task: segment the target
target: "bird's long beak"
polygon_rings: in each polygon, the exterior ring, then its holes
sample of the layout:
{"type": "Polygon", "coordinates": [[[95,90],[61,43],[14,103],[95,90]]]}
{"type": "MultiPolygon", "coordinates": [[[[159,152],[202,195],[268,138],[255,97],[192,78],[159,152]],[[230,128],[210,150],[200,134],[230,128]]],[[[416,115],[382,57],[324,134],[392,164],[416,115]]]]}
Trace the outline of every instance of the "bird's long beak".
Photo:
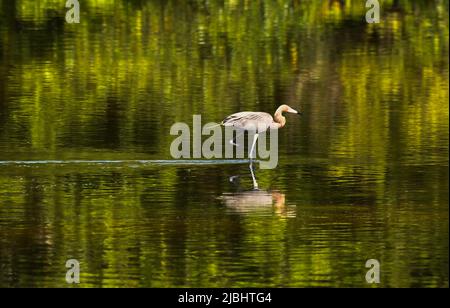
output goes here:
{"type": "Polygon", "coordinates": [[[292,113],[296,114],[300,116],[304,115],[303,114],[302,112],[292,109],[291,112],[292,113]]]}
{"type": "Polygon", "coordinates": [[[302,113],[290,107],[288,107],[287,112],[295,114],[297,114],[301,115],[302,113]]]}

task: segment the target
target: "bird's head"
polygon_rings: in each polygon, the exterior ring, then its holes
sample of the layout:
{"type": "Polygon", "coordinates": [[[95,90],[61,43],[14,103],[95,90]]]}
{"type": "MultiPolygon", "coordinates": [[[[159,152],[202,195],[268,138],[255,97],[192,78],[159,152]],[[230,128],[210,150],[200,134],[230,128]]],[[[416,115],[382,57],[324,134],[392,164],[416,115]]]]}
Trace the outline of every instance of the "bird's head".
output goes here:
{"type": "Polygon", "coordinates": [[[284,112],[296,114],[301,115],[302,113],[294,109],[287,105],[283,104],[284,105],[281,105],[278,109],[276,113],[282,114],[284,112]]]}

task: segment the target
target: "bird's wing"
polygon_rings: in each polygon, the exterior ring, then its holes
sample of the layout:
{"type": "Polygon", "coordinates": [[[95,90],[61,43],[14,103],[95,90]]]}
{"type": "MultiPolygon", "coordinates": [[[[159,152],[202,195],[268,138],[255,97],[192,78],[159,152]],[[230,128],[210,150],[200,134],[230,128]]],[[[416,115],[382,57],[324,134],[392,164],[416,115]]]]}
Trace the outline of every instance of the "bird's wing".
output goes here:
{"type": "Polygon", "coordinates": [[[248,130],[252,129],[265,130],[273,123],[273,118],[270,114],[263,112],[239,112],[229,116],[223,120],[222,125],[227,126],[231,126],[240,129],[248,130]]]}

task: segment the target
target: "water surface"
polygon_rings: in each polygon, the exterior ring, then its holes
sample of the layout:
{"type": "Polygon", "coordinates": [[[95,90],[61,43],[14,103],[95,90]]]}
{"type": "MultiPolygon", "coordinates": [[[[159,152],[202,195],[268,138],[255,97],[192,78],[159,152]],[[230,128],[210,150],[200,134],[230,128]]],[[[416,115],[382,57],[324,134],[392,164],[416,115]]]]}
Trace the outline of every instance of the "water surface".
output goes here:
{"type": "Polygon", "coordinates": [[[448,287],[448,132],[449,128],[448,1],[384,1],[380,24],[366,24],[364,1],[350,1],[82,1],[80,24],[66,24],[62,1],[0,0],[0,287],[67,287],[65,261],[74,258],[81,262],[81,287],[297,287],[320,286],[367,287],[365,261],[372,258],[381,262],[381,287],[448,287]],[[169,150],[173,137],[168,133],[173,122],[192,123],[192,114],[201,114],[203,122],[220,121],[228,114],[244,110],[274,111],[281,102],[303,111],[303,118],[287,117],[288,125],[279,132],[279,166],[273,170],[255,170],[261,191],[254,191],[247,163],[215,161],[173,162],[169,150]]]}

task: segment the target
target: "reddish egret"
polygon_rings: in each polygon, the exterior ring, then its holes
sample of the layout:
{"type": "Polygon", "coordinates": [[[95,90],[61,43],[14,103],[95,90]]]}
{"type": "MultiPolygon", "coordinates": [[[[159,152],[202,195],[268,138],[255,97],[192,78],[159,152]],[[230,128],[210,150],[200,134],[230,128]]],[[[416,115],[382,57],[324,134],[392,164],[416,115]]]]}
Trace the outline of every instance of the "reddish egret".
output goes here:
{"type": "MultiPolygon", "coordinates": [[[[253,143],[250,152],[250,159],[253,158],[253,154],[256,142],[258,138],[258,134],[266,131],[269,129],[276,129],[284,127],[286,123],[286,119],[283,115],[283,112],[298,114],[302,114],[287,105],[280,105],[276,111],[273,118],[270,114],[263,112],[241,112],[233,114],[224,119],[221,124],[226,127],[233,127],[239,130],[246,131],[255,131],[256,133],[254,136],[253,143]]],[[[233,138],[230,143],[237,146],[233,138]]]]}

